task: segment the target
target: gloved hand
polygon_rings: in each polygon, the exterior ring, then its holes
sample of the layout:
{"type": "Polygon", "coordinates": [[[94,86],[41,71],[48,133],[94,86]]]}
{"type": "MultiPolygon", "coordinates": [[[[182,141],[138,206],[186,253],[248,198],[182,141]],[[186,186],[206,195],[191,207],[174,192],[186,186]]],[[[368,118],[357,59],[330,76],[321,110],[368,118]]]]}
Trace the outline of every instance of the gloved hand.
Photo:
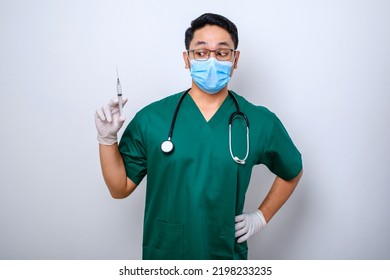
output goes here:
{"type": "MultiPolygon", "coordinates": [[[[97,108],[95,115],[95,123],[97,130],[98,136],[97,134],[97,139],[101,144],[106,145],[111,145],[117,143],[117,134],[123,124],[125,120],[124,115],[120,116],[119,107],[119,103],[117,98],[113,98],[109,103],[101,108],[97,108]]],[[[127,98],[122,98],[122,102],[123,106],[127,101],[127,98]]]]}
{"type": "Polygon", "coordinates": [[[256,211],[252,213],[244,213],[235,217],[235,238],[239,237],[240,238],[236,241],[239,243],[246,241],[252,236],[260,232],[267,224],[265,219],[261,211],[259,210],[256,211]]]}

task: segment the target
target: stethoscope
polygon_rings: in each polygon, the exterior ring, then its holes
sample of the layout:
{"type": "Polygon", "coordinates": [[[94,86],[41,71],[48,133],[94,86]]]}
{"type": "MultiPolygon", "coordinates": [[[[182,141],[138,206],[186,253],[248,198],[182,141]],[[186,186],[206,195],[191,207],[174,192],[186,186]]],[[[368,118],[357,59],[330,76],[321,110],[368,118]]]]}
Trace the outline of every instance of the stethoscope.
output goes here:
{"type": "MultiPolygon", "coordinates": [[[[245,164],[246,159],[248,158],[249,152],[249,122],[247,116],[242,112],[240,110],[238,102],[236,98],[231,91],[228,91],[230,96],[232,97],[235,103],[237,110],[230,115],[229,122],[229,148],[231,156],[234,161],[239,164],[245,164]],[[232,148],[232,125],[235,118],[242,117],[246,124],[246,131],[247,129],[246,138],[247,145],[246,154],[243,160],[233,155],[232,148]]],[[[172,139],[173,132],[176,121],[177,116],[182,102],[184,98],[190,90],[190,89],[186,90],[180,98],[174,113],[168,135],[168,139],[162,142],[161,147],[162,152],[168,154],[172,152],[174,148],[174,145],[171,139],[172,139]]]]}

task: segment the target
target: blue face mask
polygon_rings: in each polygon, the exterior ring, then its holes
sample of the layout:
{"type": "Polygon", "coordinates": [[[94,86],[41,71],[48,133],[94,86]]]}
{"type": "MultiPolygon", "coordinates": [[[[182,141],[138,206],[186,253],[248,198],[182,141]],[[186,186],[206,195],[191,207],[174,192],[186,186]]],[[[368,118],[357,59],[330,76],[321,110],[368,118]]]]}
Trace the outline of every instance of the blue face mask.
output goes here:
{"type": "Polygon", "coordinates": [[[227,85],[230,79],[230,71],[233,64],[231,61],[220,61],[214,58],[215,57],[211,57],[205,61],[190,60],[191,67],[190,70],[191,75],[194,81],[199,87],[201,89],[207,93],[214,94],[218,92],[227,85]]]}

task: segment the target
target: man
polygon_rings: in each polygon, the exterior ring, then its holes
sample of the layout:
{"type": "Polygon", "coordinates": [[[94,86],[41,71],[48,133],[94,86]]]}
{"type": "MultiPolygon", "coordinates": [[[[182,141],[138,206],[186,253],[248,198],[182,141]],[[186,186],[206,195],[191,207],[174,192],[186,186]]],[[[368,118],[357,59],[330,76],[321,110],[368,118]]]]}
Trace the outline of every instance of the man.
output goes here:
{"type": "Polygon", "coordinates": [[[118,147],[116,135],[125,120],[119,113],[118,102],[114,100],[108,105],[98,110],[95,117],[98,134],[100,157],[103,175],[111,195],[115,198],[124,198],[130,195],[147,174],[147,183],[143,240],[143,259],[247,259],[247,239],[260,232],[293,192],[302,174],[301,156],[278,118],[264,107],[253,105],[237,94],[228,90],[228,82],[238,64],[239,57],[237,28],[231,21],[221,15],[205,14],[193,21],[185,34],[186,50],[183,54],[184,62],[192,77],[192,84],[189,90],[168,97],[147,106],[137,113],[126,129],[118,147]],[[254,213],[242,213],[252,169],[255,164],[264,164],[277,176],[268,194],[254,213]]]}

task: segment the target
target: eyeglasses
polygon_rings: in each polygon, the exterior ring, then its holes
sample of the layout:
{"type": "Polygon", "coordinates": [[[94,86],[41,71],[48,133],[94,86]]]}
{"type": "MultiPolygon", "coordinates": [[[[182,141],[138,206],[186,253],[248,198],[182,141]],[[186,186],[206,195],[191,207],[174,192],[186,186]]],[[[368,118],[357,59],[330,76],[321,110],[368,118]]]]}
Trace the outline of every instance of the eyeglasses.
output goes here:
{"type": "Polygon", "coordinates": [[[205,49],[187,50],[189,57],[192,53],[192,57],[196,60],[201,61],[205,61],[209,59],[212,52],[216,53],[215,54],[216,59],[222,61],[227,61],[231,59],[233,54],[235,54],[235,50],[223,48],[224,49],[211,50],[205,49]]]}

